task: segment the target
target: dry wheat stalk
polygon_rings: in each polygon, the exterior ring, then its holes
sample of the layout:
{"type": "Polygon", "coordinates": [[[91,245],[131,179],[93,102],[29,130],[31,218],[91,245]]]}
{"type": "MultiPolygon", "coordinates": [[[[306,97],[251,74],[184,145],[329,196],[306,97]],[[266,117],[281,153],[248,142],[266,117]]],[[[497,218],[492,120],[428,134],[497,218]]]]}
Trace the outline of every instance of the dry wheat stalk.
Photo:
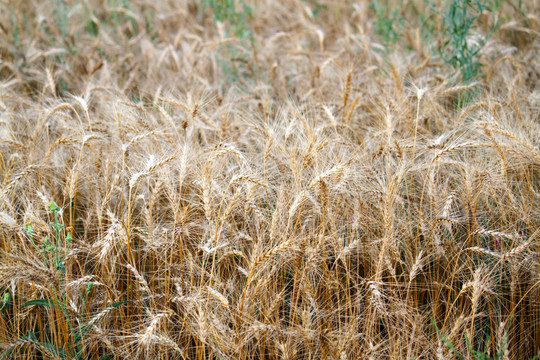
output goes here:
{"type": "Polygon", "coordinates": [[[66,357],[157,359],[349,359],[454,358],[453,352],[431,326],[430,317],[464,359],[487,348],[486,359],[498,352],[505,359],[534,357],[540,338],[531,335],[539,318],[537,253],[540,151],[535,37],[539,23],[532,0],[521,0],[519,10],[504,2],[496,14],[486,8],[472,28],[496,22],[495,15],[508,20],[485,44],[477,59],[487,69],[486,78],[460,82],[460,71],[433,54],[433,41],[444,43],[447,9],[433,2],[410,13],[409,7],[387,8],[398,18],[407,17],[406,41],[393,44],[390,53],[380,34],[380,10],[366,2],[266,1],[233,1],[232,18],[217,16],[215,4],[138,1],[113,5],[97,1],[51,7],[52,0],[33,2],[12,0],[0,18],[0,154],[0,345],[0,357],[55,358],[53,346],[66,351],[66,357]],[[420,14],[433,21],[440,38],[433,40],[421,36],[420,14]],[[22,306],[29,301],[55,298],[60,306],[22,306]],[[79,349],[75,333],[87,324],[89,328],[79,349]],[[53,215],[49,203],[58,204],[62,210],[53,215]],[[37,341],[19,336],[34,332],[37,341]],[[113,311],[119,300],[130,301],[113,311]]]}

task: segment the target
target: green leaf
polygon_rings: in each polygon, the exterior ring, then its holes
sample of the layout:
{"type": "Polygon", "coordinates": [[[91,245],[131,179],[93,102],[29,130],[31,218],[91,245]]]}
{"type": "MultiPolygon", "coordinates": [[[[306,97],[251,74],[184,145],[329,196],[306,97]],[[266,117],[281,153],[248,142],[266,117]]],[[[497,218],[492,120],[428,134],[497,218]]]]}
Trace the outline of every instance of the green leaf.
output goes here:
{"type": "Polygon", "coordinates": [[[464,360],[463,356],[457,351],[451,341],[444,337],[437,326],[434,319],[431,316],[430,319],[432,323],[432,325],[435,329],[438,335],[448,347],[457,358],[461,360],[464,360]]]}
{"type": "Polygon", "coordinates": [[[99,28],[97,23],[92,19],[90,19],[87,23],[85,29],[89,34],[95,37],[97,36],[99,32],[99,28]]]}
{"type": "Polygon", "coordinates": [[[10,301],[11,297],[11,293],[8,291],[9,292],[5,292],[3,296],[3,303],[6,304],[10,301]]]}
{"type": "Polygon", "coordinates": [[[50,202],[49,203],[49,207],[51,211],[56,212],[60,210],[60,207],[57,205],[52,201],[50,202]]]}
{"type": "Polygon", "coordinates": [[[29,223],[24,226],[26,231],[28,235],[32,235],[34,232],[34,231],[33,227],[31,223],[29,223]]]}
{"type": "Polygon", "coordinates": [[[132,301],[128,300],[126,300],[124,301],[115,302],[108,306],[108,308],[115,308],[122,305],[127,304],[132,301]]]}
{"type": "Polygon", "coordinates": [[[36,305],[41,306],[49,306],[54,307],[55,305],[53,301],[49,299],[35,299],[37,300],[32,300],[27,302],[20,306],[20,310],[21,309],[25,307],[36,305]]]}
{"type": "Polygon", "coordinates": [[[0,309],[1,310],[3,315],[4,309],[8,309],[10,307],[12,296],[11,297],[11,292],[8,291],[4,293],[1,303],[0,309]]]}

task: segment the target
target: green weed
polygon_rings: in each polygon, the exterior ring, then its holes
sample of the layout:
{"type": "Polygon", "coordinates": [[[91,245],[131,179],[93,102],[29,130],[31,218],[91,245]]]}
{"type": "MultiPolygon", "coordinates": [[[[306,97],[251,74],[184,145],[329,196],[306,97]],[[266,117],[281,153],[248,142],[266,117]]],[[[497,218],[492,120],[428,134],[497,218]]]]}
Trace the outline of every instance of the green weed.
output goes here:
{"type": "MultiPolygon", "coordinates": [[[[502,341],[496,353],[492,356],[489,351],[488,346],[490,343],[489,339],[489,335],[484,343],[485,346],[484,350],[480,350],[474,349],[471,343],[466,334],[464,334],[464,338],[470,353],[473,355],[472,359],[477,360],[485,360],[492,359],[497,360],[502,359],[505,353],[507,346],[507,338],[508,328],[506,328],[503,337],[502,341]]],[[[450,340],[443,336],[440,330],[437,326],[432,317],[431,319],[432,325],[435,329],[439,337],[457,358],[461,360],[464,360],[468,358],[466,355],[461,354],[450,340]]]]}
{"type": "MultiPolygon", "coordinates": [[[[250,62],[249,55],[249,49],[254,46],[255,40],[252,30],[253,11],[253,7],[241,0],[203,0],[203,9],[209,8],[212,9],[214,23],[220,22],[226,25],[228,35],[240,40],[239,46],[229,43],[224,44],[221,48],[222,51],[216,55],[216,60],[220,65],[228,83],[236,82],[245,72],[245,65],[250,62]]],[[[249,71],[254,75],[257,71],[256,66],[254,63],[249,71]]]]}
{"type": "Polygon", "coordinates": [[[386,43],[394,43],[398,41],[400,37],[401,30],[403,26],[403,18],[401,14],[401,7],[398,2],[395,9],[392,10],[389,1],[385,0],[382,4],[377,0],[373,0],[370,5],[373,10],[374,8],[376,19],[374,23],[376,33],[383,38],[386,43]]]}
{"type": "Polygon", "coordinates": [[[484,11],[492,11],[498,9],[498,3],[494,3],[492,8],[486,0],[452,0],[443,15],[443,26],[445,37],[441,50],[441,54],[444,60],[455,69],[461,72],[462,80],[466,83],[473,80],[478,77],[480,69],[482,65],[478,57],[479,53],[494,31],[496,25],[486,34],[481,34],[478,30],[478,20],[484,11]]]}
{"type": "Polygon", "coordinates": [[[213,10],[214,22],[221,22],[227,25],[228,29],[233,36],[243,40],[253,40],[251,26],[253,7],[241,0],[203,0],[203,9],[209,8],[213,10]]]}
{"type": "MultiPolygon", "coordinates": [[[[21,305],[20,309],[32,306],[36,306],[60,310],[69,328],[71,339],[63,348],[54,345],[50,338],[50,328],[46,327],[42,332],[29,330],[27,334],[19,337],[19,341],[26,341],[37,346],[38,350],[62,359],[72,359],[83,360],[84,344],[83,340],[86,335],[101,319],[110,310],[129,302],[125,301],[115,302],[108,306],[86,321],[87,301],[94,285],[92,281],[88,282],[84,295],[79,292],[79,301],[81,301],[80,314],[75,318],[70,313],[67,305],[70,300],[66,291],[66,268],[65,264],[66,256],[71,248],[72,236],[70,231],[66,231],[60,219],[62,209],[56,204],[50,201],[49,208],[53,216],[53,220],[50,224],[52,233],[46,236],[43,245],[37,246],[34,239],[34,230],[31,224],[25,224],[25,230],[28,238],[34,247],[41,255],[44,265],[48,267],[53,266],[58,273],[60,280],[60,289],[52,288],[52,298],[41,298],[28,301],[21,305]],[[38,340],[45,337],[46,341],[38,340]]],[[[11,292],[5,292],[1,301],[0,311],[3,313],[11,304],[12,298],[11,292]]],[[[8,349],[0,354],[0,360],[12,354],[13,349],[8,349]]]]}

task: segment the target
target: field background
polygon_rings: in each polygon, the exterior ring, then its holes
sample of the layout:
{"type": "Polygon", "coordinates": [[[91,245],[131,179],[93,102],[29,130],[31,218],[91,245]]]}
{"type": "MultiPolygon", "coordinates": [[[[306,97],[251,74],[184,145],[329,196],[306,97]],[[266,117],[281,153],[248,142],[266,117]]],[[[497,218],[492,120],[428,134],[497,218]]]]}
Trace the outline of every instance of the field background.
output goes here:
{"type": "Polygon", "coordinates": [[[44,1],[0,1],[0,359],[530,359],[540,354],[540,66],[540,4],[534,0],[283,1],[213,0],[183,1],[114,0],[44,1]]]}

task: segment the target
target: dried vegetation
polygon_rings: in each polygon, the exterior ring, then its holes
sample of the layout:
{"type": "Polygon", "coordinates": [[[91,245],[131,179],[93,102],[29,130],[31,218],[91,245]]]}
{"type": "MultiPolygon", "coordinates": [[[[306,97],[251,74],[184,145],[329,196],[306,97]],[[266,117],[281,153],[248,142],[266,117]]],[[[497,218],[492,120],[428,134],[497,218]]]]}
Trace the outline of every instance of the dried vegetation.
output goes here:
{"type": "MultiPolygon", "coordinates": [[[[505,1],[498,10],[500,23],[478,54],[479,74],[474,82],[462,83],[460,72],[444,61],[435,44],[442,42],[441,14],[433,13],[433,35],[425,34],[417,14],[428,11],[426,2],[413,0],[399,10],[406,24],[395,42],[385,42],[373,7],[362,1],[260,1],[235,11],[245,15],[237,30],[226,21],[214,22],[212,2],[188,1],[4,1],[0,6],[0,291],[0,353],[3,358],[152,359],[430,359],[475,358],[525,359],[540,354],[540,153],[539,10],[535,1],[505,1]]],[[[479,19],[478,32],[492,25],[494,15],[486,10],[479,19]]]]}

